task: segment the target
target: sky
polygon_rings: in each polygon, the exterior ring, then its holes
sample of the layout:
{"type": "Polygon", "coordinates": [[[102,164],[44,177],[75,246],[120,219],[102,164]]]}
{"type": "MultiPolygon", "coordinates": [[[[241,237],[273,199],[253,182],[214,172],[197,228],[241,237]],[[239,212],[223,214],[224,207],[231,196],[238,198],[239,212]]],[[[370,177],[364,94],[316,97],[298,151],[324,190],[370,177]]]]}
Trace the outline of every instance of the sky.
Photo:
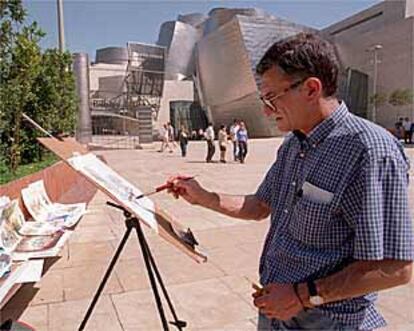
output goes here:
{"type": "MultiPolygon", "coordinates": [[[[207,15],[210,10],[217,7],[238,8],[261,8],[272,15],[315,28],[322,28],[327,26],[380,2],[376,0],[299,0],[225,1],[215,1],[197,0],[189,1],[167,0],[161,1],[125,0],[63,0],[65,35],[66,48],[73,52],[87,52],[93,62],[96,49],[112,46],[125,47],[128,41],[132,41],[153,44],[157,41],[160,26],[163,22],[176,19],[178,15],[199,12],[207,15]]],[[[24,5],[28,12],[28,21],[37,21],[42,29],[46,34],[41,43],[42,47],[47,48],[57,47],[58,42],[57,21],[57,0],[23,0],[24,5]]]]}

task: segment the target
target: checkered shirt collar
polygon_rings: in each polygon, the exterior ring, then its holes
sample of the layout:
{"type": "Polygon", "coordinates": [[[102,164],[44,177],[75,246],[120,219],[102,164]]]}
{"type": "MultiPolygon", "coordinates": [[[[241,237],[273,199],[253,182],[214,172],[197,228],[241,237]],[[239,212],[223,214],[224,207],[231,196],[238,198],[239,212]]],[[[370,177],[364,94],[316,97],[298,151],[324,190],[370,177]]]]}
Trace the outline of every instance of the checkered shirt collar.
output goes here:
{"type": "Polygon", "coordinates": [[[320,144],[331,132],[334,128],[344,120],[349,114],[346,104],[341,100],[339,105],[331,115],[320,123],[306,136],[302,133],[296,130],[293,132],[298,142],[302,144],[304,142],[312,146],[316,146],[320,144]]]}

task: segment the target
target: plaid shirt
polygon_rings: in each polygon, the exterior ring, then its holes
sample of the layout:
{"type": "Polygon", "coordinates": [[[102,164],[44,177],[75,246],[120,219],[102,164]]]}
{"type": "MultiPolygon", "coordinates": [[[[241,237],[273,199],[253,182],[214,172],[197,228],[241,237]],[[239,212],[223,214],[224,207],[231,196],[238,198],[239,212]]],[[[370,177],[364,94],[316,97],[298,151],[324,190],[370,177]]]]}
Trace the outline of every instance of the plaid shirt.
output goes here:
{"type": "MultiPolygon", "coordinates": [[[[257,197],[271,207],[271,224],[264,246],[260,263],[261,284],[276,283],[292,283],[323,278],[340,270],[356,260],[380,260],[384,259],[413,260],[413,243],[412,226],[408,203],[408,175],[409,163],[399,142],[379,126],[351,114],[343,101],[332,115],[321,123],[306,138],[296,134],[290,134],[279,149],[276,162],[271,167],[256,193],[257,197]]],[[[373,293],[359,297],[322,305],[318,308],[332,318],[348,326],[363,330],[377,328],[386,324],[374,305],[377,295],[373,293]]],[[[272,321],[276,328],[278,321],[272,321]]]]}

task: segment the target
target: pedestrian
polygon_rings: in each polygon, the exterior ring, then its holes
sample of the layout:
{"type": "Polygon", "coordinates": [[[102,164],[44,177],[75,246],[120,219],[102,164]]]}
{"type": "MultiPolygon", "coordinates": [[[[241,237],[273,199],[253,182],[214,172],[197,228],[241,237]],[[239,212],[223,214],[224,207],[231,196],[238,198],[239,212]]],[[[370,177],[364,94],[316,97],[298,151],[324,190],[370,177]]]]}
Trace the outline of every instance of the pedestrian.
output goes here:
{"type": "Polygon", "coordinates": [[[411,144],[411,128],[412,124],[408,117],[406,117],[402,125],[404,130],[404,142],[407,144],[411,144]]]}
{"type": "Polygon", "coordinates": [[[169,143],[169,133],[168,126],[169,125],[165,124],[161,127],[160,131],[161,143],[160,150],[157,152],[162,152],[167,148],[168,148],[170,153],[172,153],[173,152],[169,143]]]}
{"type": "Polygon", "coordinates": [[[181,152],[182,157],[186,157],[187,152],[188,138],[188,133],[184,126],[182,124],[179,134],[179,140],[181,152]]]}
{"type": "Polygon", "coordinates": [[[277,157],[254,195],[230,195],[205,190],[195,179],[185,180],[178,176],[169,179],[172,194],[198,206],[202,206],[229,216],[246,220],[260,220],[272,216],[260,262],[260,281],[264,288],[253,292],[253,302],[259,313],[258,330],[370,330],[386,326],[385,320],[376,308],[377,292],[410,282],[414,255],[412,224],[408,202],[409,163],[401,145],[392,135],[382,128],[349,112],[345,103],[335,97],[338,81],[339,65],[332,45],[318,36],[306,32],[275,42],[259,62],[256,71],[261,80],[260,90],[265,114],[271,118],[279,130],[288,134],[277,152],[277,157]]]}
{"type": "Polygon", "coordinates": [[[169,122],[167,123],[168,131],[168,135],[169,141],[174,149],[175,148],[177,147],[175,140],[175,130],[171,123],[169,122]]]}
{"type": "Polygon", "coordinates": [[[203,129],[201,127],[198,131],[197,140],[203,140],[205,138],[203,129]]]}
{"type": "Polygon", "coordinates": [[[220,162],[222,163],[226,163],[226,153],[228,141],[228,136],[226,131],[226,127],[223,125],[221,125],[218,134],[218,138],[220,153],[220,162]]]}
{"type": "Polygon", "coordinates": [[[237,132],[237,139],[239,147],[239,157],[240,163],[244,164],[248,149],[248,142],[247,144],[248,138],[248,134],[247,129],[245,124],[242,120],[240,123],[240,127],[237,132]]]}
{"type": "Polygon", "coordinates": [[[215,152],[215,148],[214,143],[215,135],[212,123],[209,123],[204,135],[207,143],[207,152],[206,161],[207,163],[211,163],[212,161],[212,157],[214,156],[215,152]]]}
{"type": "Polygon", "coordinates": [[[237,132],[239,129],[239,122],[236,118],[235,120],[234,118],[233,123],[230,128],[230,138],[232,142],[233,146],[233,155],[234,161],[236,161],[238,160],[239,148],[237,138],[237,132]]]}

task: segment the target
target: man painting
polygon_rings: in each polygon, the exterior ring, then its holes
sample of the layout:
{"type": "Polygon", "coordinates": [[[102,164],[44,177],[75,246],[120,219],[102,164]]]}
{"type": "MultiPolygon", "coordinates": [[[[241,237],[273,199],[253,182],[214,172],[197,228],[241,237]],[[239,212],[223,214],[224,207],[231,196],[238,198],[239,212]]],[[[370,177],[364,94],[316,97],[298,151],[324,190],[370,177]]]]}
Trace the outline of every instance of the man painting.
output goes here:
{"type": "Polygon", "coordinates": [[[413,248],[412,224],[408,203],[408,162],[400,143],[384,129],[349,112],[345,103],[334,97],[337,89],[338,64],[333,47],[327,42],[312,34],[301,34],[275,43],[264,55],[257,67],[257,72],[261,77],[261,96],[265,113],[273,118],[278,128],[289,133],[277,153],[277,158],[255,193],[248,195],[230,195],[204,190],[196,180],[183,180],[178,176],[170,179],[173,194],[190,202],[236,218],[260,221],[270,215],[271,222],[260,261],[260,279],[264,289],[253,294],[255,306],[259,309],[259,330],[370,330],[386,325],[385,321],[376,308],[377,291],[408,283],[412,274],[413,248]]]}

